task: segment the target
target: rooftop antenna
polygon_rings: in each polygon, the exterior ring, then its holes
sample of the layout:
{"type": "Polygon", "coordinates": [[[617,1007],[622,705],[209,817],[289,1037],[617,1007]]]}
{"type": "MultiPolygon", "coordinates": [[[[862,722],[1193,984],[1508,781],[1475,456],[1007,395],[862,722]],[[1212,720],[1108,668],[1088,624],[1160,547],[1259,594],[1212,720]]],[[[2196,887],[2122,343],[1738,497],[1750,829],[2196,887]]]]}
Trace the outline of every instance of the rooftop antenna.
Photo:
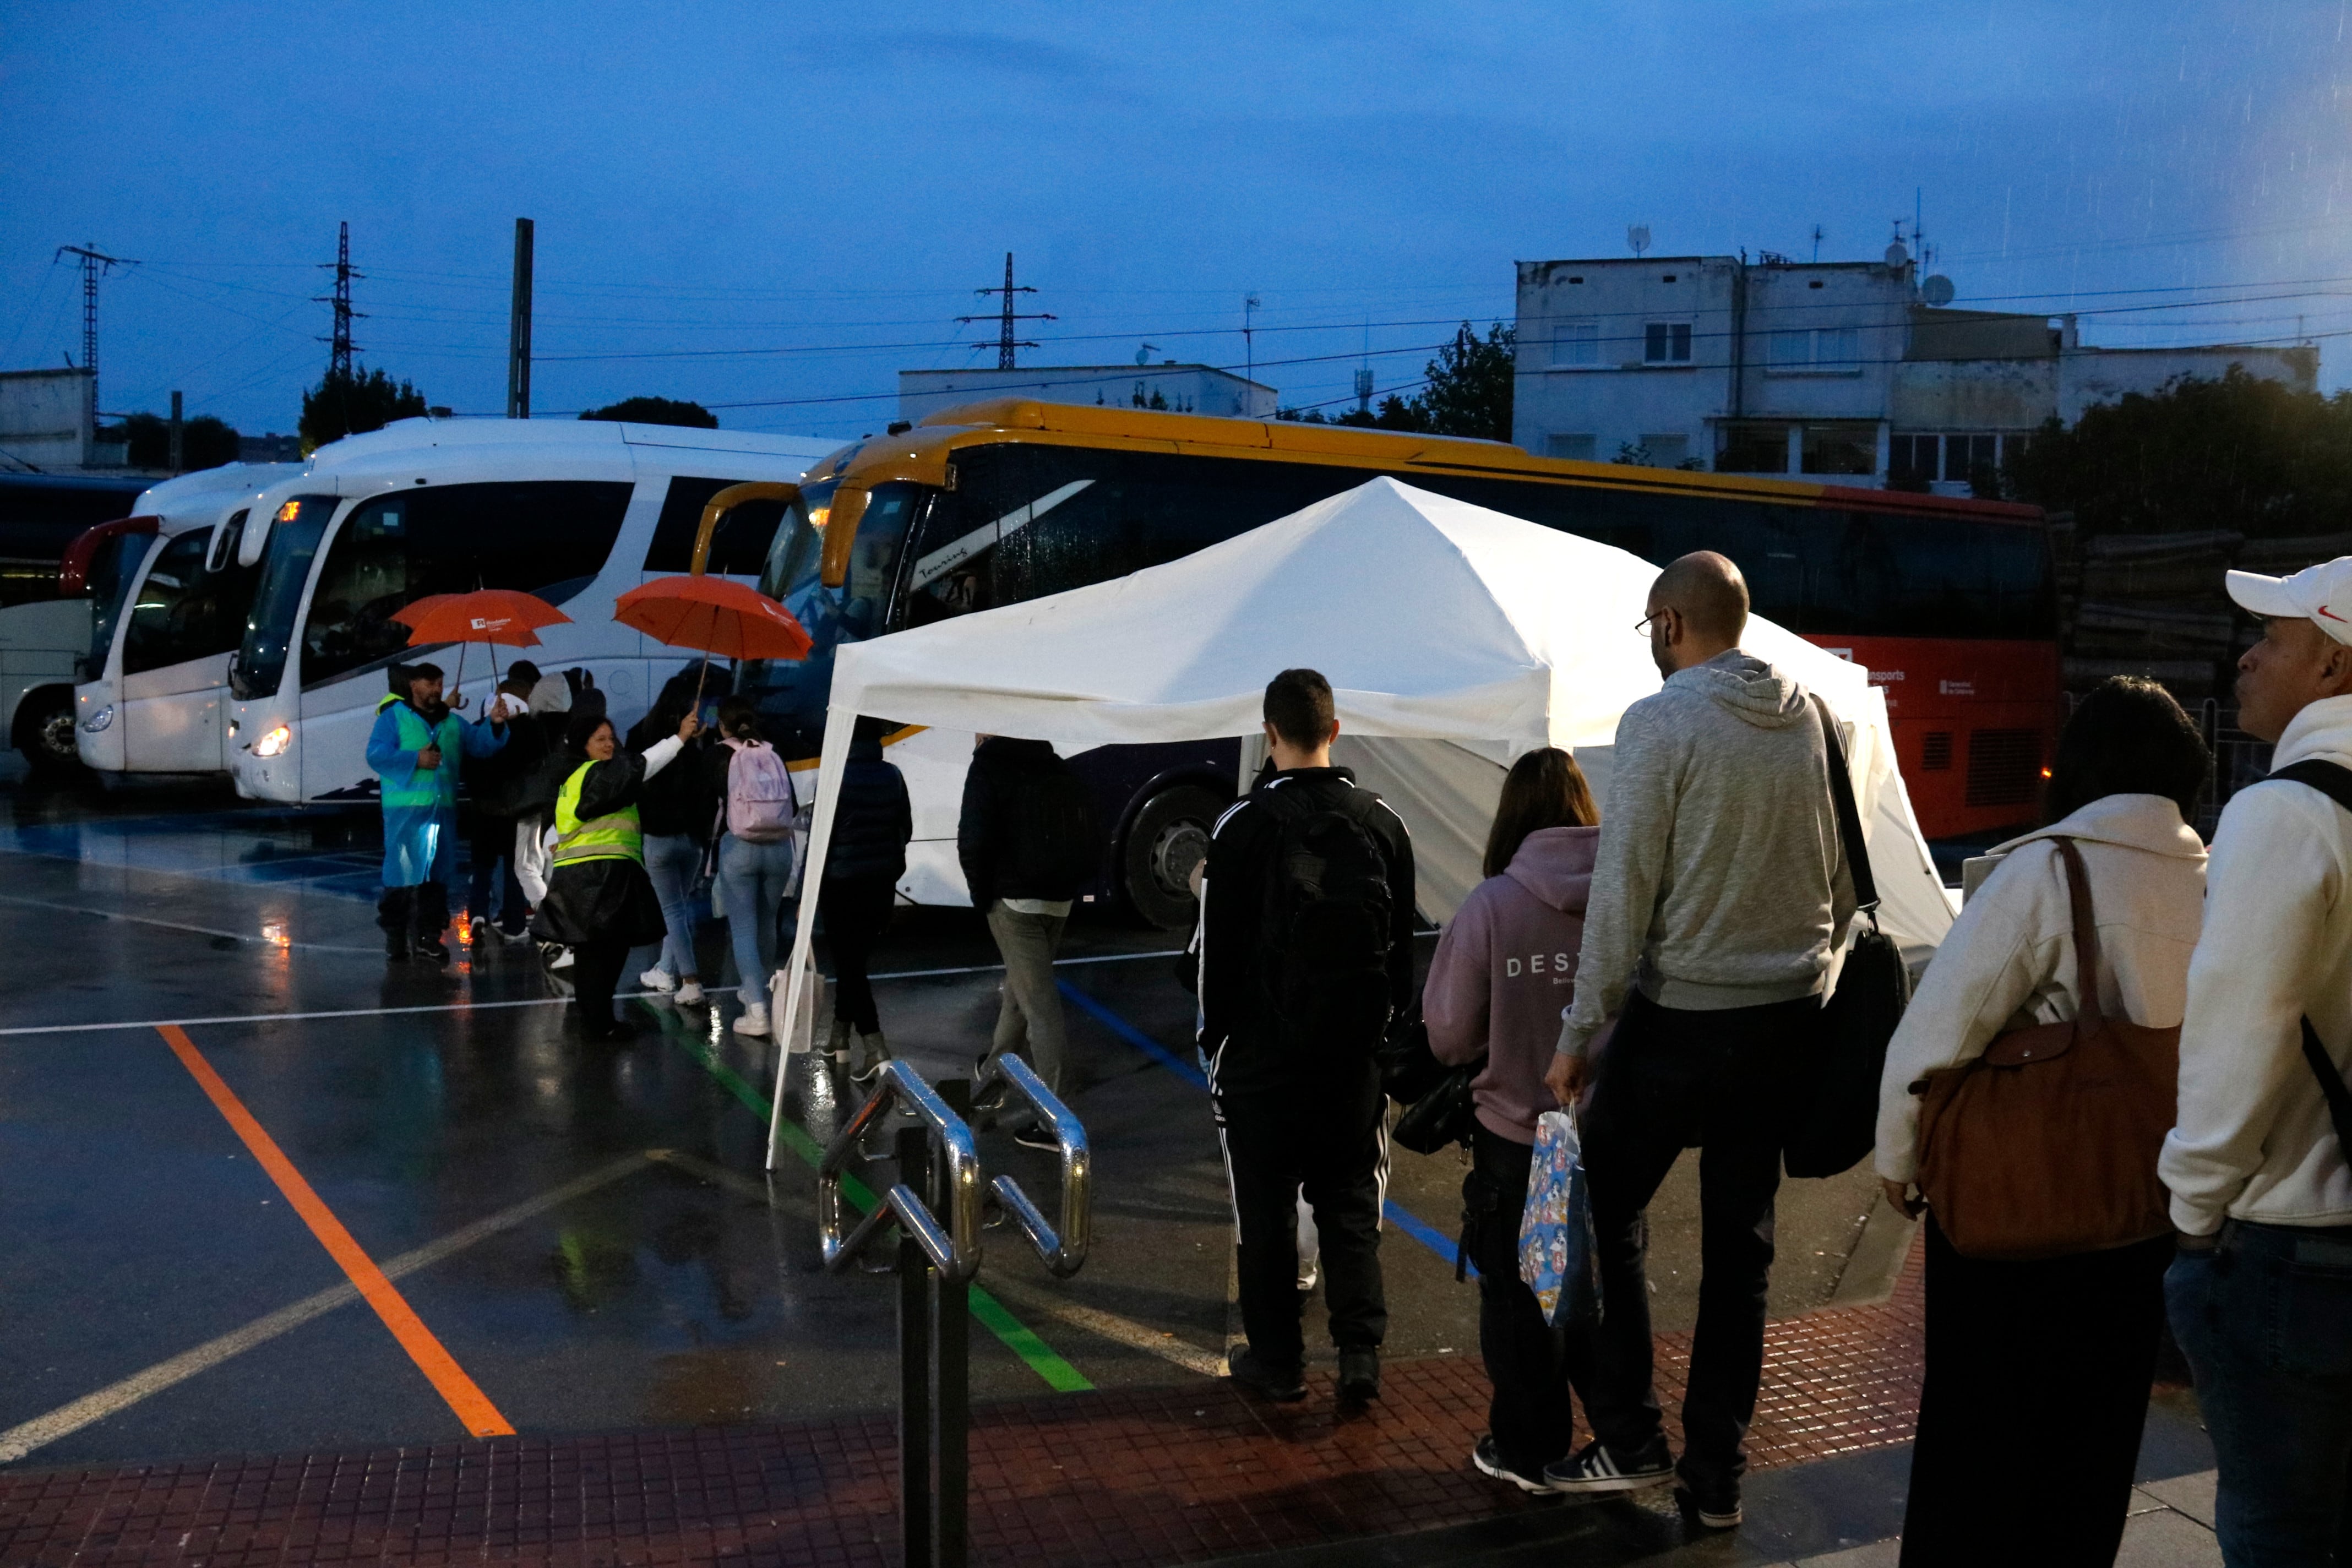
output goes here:
{"type": "Polygon", "coordinates": [[[1374,387],[1374,375],[1369,362],[1369,321],[1367,318],[1364,327],[1364,362],[1354,374],[1354,388],[1358,402],[1360,415],[1368,415],[1370,402],[1374,387]]]}
{"type": "Polygon", "coordinates": [[[314,302],[330,302],[333,309],[332,335],[320,341],[331,342],[330,376],[351,377],[352,356],[356,350],[351,336],[351,321],[360,314],[352,309],[350,284],[355,279],[364,278],[350,265],[348,221],[340,224],[337,261],[319,265],[324,269],[331,269],[336,277],[332,295],[314,298],[314,302]]]}
{"type": "Polygon", "coordinates": [[[1145,342],[1139,346],[1135,357],[1135,363],[1139,367],[1148,365],[1151,353],[1158,352],[1159,346],[1145,342]]]}
{"type": "Polygon", "coordinates": [[[1817,264],[1820,258],[1821,247],[1824,234],[1823,226],[1817,223],[1813,227],[1811,236],[1813,244],[1812,261],[1817,264]]]}
{"type": "Polygon", "coordinates": [[[1652,244],[1652,232],[1648,225],[1631,225],[1627,231],[1627,242],[1638,259],[1652,244]]]}
{"type": "Polygon", "coordinates": [[[91,413],[90,437],[95,440],[98,401],[99,330],[99,280],[115,267],[139,264],[134,260],[116,258],[95,249],[94,242],[88,246],[59,246],[52,262],[68,254],[77,256],[82,278],[83,307],[83,368],[90,374],[91,413]]]}
{"type": "Polygon", "coordinates": [[[1245,341],[1245,378],[1254,382],[1254,338],[1253,331],[1254,313],[1262,304],[1260,297],[1255,291],[1245,294],[1244,302],[1244,333],[1245,341]]]}
{"type": "MultiPolygon", "coordinates": [[[[1019,348],[1041,346],[1034,341],[1016,341],[1014,322],[1024,320],[1055,320],[1052,312],[1019,313],[1015,308],[1015,294],[1036,294],[1037,289],[1028,286],[1016,287],[1014,283],[1013,253],[1008,252],[1005,258],[1004,281],[1001,288],[984,288],[973,290],[978,295],[1002,294],[1003,309],[997,317],[1001,326],[998,369],[1003,370],[1017,369],[1015,351],[1019,348]]],[[[978,316],[959,316],[959,324],[990,319],[978,316]]]]}

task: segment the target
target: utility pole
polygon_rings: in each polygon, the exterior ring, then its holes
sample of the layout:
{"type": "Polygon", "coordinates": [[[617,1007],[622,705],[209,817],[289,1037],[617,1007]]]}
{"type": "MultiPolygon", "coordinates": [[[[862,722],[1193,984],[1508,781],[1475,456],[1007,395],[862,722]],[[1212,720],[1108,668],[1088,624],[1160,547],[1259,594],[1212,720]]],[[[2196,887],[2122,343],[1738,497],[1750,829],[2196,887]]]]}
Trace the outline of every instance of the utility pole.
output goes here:
{"type": "MultiPolygon", "coordinates": [[[[1016,311],[1014,295],[1019,294],[1034,294],[1038,289],[1030,286],[1014,287],[1013,253],[1008,252],[1005,258],[1004,280],[1002,288],[982,288],[973,291],[978,295],[1002,294],[1003,308],[997,317],[1001,329],[998,344],[1000,371],[1017,369],[1015,352],[1017,348],[1041,346],[1034,342],[1016,342],[1014,322],[1025,320],[1056,320],[1051,312],[1020,313],[1016,311]]],[[[989,319],[978,316],[961,316],[956,319],[960,324],[989,319]]]]}
{"type": "Polygon", "coordinates": [[[184,403],[182,390],[173,390],[171,394],[171,412],[169,428],[169,468],[174,475],[184,471],[184,403]]]}
{"type": "Polygon", "coordinates": [[[513,260],[507,417],[527,419],[530,416],[530,384],[533,260],[535,230],[533,219],[519,217],[516,221],[513,260]]]}
{"type": "Polygon", "coordinates": [[[334,273],[334,287],[331,296],[314,297],[314,302],[330,303],[333,309],[332,336],[319,340],[331,344],[330,376],[349,379],[352,374],[352,359],[356,349],[352,341],[351,324],[355,316],[364,315],[352,310],[351,300],[351,282],[365,276],[352,268],[349,256],[349,222],[340,224],[337,261],[319,266],[334,273]]]}
{"type": "Polygon", "coordinates": [[[114,267],[139,264],[134,260],[116,258],[95,249],[94,242],[87,247],[64,246],[58,248],[56,258],[69,254],[77,256],[82,276],[84,368],[90,374],[90,414],[89,438],[94,442],[97,431],[99,343],[99,280],[114,267]]]}

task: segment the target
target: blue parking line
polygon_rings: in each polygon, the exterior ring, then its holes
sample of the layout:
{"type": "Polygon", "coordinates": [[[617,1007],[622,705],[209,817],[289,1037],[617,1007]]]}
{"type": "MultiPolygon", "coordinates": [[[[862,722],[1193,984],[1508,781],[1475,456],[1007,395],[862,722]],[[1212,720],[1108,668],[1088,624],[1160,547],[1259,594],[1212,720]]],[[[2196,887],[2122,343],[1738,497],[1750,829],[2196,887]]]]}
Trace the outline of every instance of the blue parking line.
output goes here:
{"type": "MultiPolygon", "coordinates": [[[[1206,1079],[1197,1066],[1180,1058],[1099,1001],[1066,980],[1057,980],[1057,988],[1066,998],[1127,1043],[1199,1089],[1207,1090],[1206,1079]]],[[[1450,1265],[1457,1261],[1457,1242],[1391,1200],[1383,1201],[1383,1215],[1402,1232],[1421,1243],[1450,1265]]],[[[1475,1265],[1466,1265],[1469,1277],[1476,1278],[1475,1265]]]]}

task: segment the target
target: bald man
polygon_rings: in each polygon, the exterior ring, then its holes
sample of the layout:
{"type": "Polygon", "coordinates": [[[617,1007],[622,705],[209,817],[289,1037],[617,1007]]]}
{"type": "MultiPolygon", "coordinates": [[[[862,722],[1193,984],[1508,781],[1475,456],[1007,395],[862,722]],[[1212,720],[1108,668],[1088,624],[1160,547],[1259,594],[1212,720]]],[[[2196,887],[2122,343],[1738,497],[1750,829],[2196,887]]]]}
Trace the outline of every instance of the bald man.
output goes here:
{"type": "Polygon", "coordinates": [[[1818,1024],[1823,977],[1854,907],[1832,802],[1825,734],[1809,695],[1792,678],[1739,649],[1749,603],[1741,572],[1724,555],[1703,552],[1676,559],[1655,580],[1638,631],[1648,637],[1664,689],[1627,708],[1618,731],[1574,993],[1548,1081],[1564,1104],[1595,1079],[1582,1130],[1602,1280],[1603,1319],[1591,1334],[1591,1377],[1579,1381],[1596,1440],[1545,1472],[1554,1490],[1620,1492],[1678,1479],[1701,1525],[1727,1530],[1739,1523],[1743,1446],[1759,1382],[1786,1090],[1818,1024]],[[1703,1280],[1684,1415],[1685,1454],[1673,1463],[1654,1385],[1645,1261],[1645,1206],[1684,1148],[1700,1146],[1703,1280]],[[1616,1019],[1596,1074],[1588,1060],[1596,1035],[1616,1019]]]}

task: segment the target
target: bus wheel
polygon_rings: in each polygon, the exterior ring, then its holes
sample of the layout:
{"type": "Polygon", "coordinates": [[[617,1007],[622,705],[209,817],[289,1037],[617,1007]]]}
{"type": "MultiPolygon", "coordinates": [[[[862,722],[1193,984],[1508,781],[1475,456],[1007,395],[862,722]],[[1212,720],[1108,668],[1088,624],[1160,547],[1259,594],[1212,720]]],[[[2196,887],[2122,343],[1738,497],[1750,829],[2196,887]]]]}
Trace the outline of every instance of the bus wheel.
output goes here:
{"type": "Polygon", "coordinates": [[[1214,820],[1228,802],[1203,786],[1184,784],[1167,789],[1146,802],[1129,829],[1122,857],[1123,881],[1129,903],[1145,921],[1164,930],[1181,930],[1193,924],[1197,909],[1188,883],[1192,870],[1204,858],[1214,820]]]}
{"type": "Polygon", "coordinates": [[[51,687],[28,693],[22,701],[15,727],[14,743],[35,772],[53,776],[79,772],[82,767],[75,739],[73,694],[70,687],[51,687]]]}

